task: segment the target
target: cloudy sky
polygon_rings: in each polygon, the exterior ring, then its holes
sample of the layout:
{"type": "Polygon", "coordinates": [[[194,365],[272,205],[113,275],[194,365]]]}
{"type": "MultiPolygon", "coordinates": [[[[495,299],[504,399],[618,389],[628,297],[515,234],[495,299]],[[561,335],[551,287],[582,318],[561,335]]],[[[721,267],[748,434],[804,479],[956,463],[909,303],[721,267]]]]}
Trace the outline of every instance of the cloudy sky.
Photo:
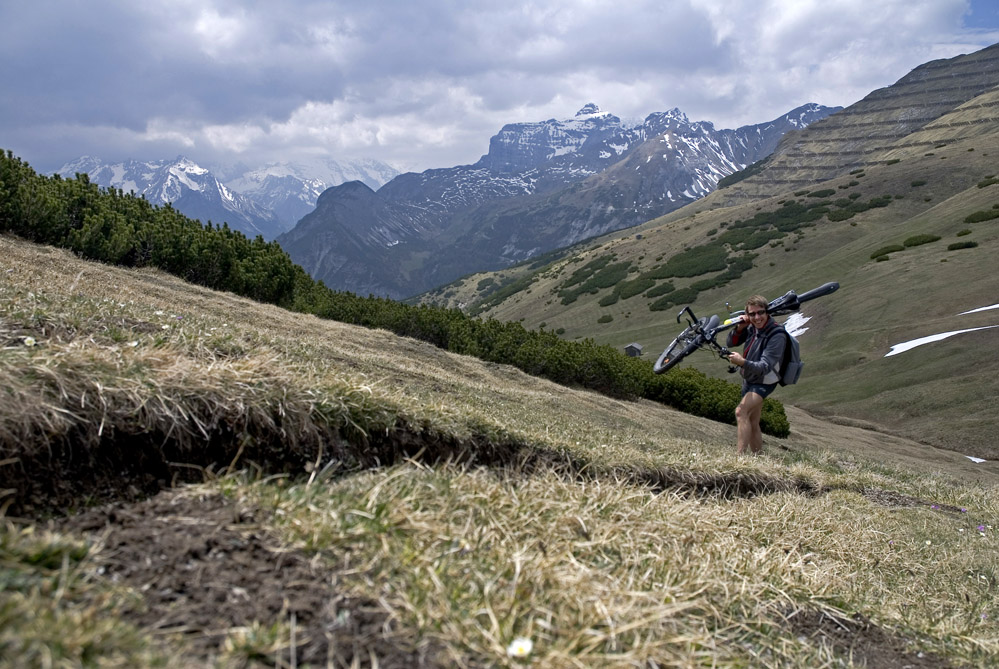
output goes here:
{"type": "Polygon", "coordinates": [[[85,153],[112,160],[172,158],[182,154],[204,164],[243,162],[251,165],[315,157],[378,159],[413,172],[475,162],[488,148],[489,138],[508,122],[571,118],[587,101],[628,120],[678,107],[691,118],[728,128],[767,121],[807,102],[847,106],[927,61],[969,53],[999,41],[999,3],[991,0],[289,0],[283,2],[220,0],[41,0],[5,1],[0,2],[0,149],[11,150],[44,174],[85,153]]]}

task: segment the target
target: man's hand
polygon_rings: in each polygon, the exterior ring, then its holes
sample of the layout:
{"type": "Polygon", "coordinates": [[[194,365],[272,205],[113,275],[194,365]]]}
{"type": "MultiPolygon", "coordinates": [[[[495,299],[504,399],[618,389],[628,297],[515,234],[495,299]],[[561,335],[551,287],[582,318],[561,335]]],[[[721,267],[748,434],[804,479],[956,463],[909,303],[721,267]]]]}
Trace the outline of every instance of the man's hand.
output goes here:
{"type": "Polygon", "coordinates": [[[745,364],[745,359],[742,355],[737,352],[730,352],[728,359],[729,362],[737,366],[741,367],[745,364]]]}

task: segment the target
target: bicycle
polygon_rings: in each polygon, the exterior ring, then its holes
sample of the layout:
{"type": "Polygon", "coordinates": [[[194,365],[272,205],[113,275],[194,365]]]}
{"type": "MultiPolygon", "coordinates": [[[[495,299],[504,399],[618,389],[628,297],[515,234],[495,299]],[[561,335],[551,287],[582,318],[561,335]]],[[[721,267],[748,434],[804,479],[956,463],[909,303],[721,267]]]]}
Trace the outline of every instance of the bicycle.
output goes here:
{"type": "MultiPolygon", "coordinates": [[[[716,335],[737,326],[745,310],[730,311],[730,317],[723,322],[718,315],[698,318],[688,304],[677,315],[677,323],[686,315],[688,326],[672,341],[655,362],[653,369],[657,375],[668,371],[693,352],[706,347],[713,349],[722,359],[727,359],[731,352],[716,341],[716,335]]],[[[798,295],[792,290],[770,302],[767,307],[767,313],[772,317],[780,316],[799,311],[801,304],[810,300],[827,295],[837,290],[840,285],[836,282],[828,282],[814,289],[798,295]]],[[[730,366],[729,371],[734,372],[735,368],[730,366]]]]}

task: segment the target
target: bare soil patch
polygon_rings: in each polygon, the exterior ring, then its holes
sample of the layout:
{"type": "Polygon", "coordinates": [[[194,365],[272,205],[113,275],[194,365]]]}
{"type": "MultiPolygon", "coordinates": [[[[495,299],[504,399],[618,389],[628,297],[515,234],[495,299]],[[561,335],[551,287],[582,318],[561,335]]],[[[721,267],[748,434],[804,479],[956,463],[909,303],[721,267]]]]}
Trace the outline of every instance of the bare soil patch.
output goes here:
{"type": "Polygon", "coordinates": [[[295,625],[295,643],[279,650],[278,655],[289,662],[334,667],[369,666],[375,656],[379,667],[403,668],[442,666],[431,643],[422,643],[374,601],[337,590],[333,555],[310,555],[285,547],[260,527],[265,513],[217,495],[198,495],[178,488],[137,503],[116,503],[58,521],[57,530],[85,536],[104,545],[97,555],[98,574],[116,583],[130,587],[142,594],[142,605],[124,614],[139,627],[180,638],[190,654],[185,660],[209,662],[224,651],[227,635],[260,621],[266,628],[277,622],[295,625]]]}
{"type": "Polygon", "coordinates": [[[799,611],[788,617],[789,630],[792,634],[805,637],[814,643],[823,643],[832,647],[839,655],[851,657],[855,666],[877,667],[881,669],[947,669],[955,667],[939,656],[917,650],[912,640],[897,636],[873,623],[861,614],[856,614],[850,619],[835,617],[820,611],[799,611]]]}

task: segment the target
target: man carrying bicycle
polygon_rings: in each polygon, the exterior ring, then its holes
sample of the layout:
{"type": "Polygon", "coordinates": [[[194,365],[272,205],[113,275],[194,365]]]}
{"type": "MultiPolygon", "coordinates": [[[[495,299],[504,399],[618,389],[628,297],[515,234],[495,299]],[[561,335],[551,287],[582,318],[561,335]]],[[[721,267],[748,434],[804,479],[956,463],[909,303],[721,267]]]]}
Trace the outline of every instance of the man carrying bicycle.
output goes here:
{"type": "Polygon", "coordinates": [[[727,359],[738,368],[743,379],[742,398],[736,409],[737,433],[737,452],[742,455],[748,447],[754,455],[762,451],[763,439],[760,423],[763,401],[777,386],[787,337],[770,336],[782,329],[767,313],[768,301],[763,296],[755,295],[747,300],[745,311],[740,323],[728,334],[727,347],[734,347],[748,341],[742,354],[733,351],[727,359]]]}

